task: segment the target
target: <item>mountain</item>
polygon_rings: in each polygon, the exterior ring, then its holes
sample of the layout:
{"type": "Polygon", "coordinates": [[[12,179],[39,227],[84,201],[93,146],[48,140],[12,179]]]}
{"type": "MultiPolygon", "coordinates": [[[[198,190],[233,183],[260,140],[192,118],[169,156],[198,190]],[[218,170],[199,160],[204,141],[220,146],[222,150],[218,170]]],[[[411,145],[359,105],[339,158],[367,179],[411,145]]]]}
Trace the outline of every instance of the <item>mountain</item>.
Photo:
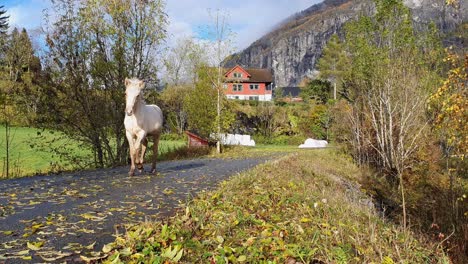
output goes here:
{"type": "MultiPolygon", "coordinates": [[[[324,47],[331,36],[336,33],[340,34],[345,23],[362,15],[371,15],[376,11],[372,0],[325,0],[324,2],[314,5],[307,9],[292,16],[281,23],[269,33],[257,40],[244,50],[229,57],[225,62],[227,67],[237,64],[245,67],[262,68],[269,68],[274,72],[275,87],[297,86],[304,77],[314,77],[316,73],[315,67],[324,47]]],[[[467,21],[468,15],[468,1],[460,1],[460,10],[445,6],[445,0],[404,0],[405,4],[411,9],[416,27],[421,27],[433,21],[443,33],[448,33],[456,29],[458,25],[467,21]]]]}

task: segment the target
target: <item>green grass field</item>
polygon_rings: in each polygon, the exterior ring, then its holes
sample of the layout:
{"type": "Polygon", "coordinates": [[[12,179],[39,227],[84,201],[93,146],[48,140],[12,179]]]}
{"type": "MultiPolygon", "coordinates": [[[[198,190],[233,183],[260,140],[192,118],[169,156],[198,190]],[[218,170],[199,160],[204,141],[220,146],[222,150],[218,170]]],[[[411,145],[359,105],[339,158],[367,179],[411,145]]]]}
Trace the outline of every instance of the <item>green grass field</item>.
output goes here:
{"type": "MultiPolygon", "coordinates": [[[[12,127],[11,132],[10,157],[10,177],[18,177],[60,171],[72,170],[84,168],[93,161],[93,154],[91,149],[81,145],[76,141],[69,138],[60,133],[56,132],[33,128],[19,127],[12,127]]],[[[5,136],[5,127],[0,126],[0,178],[5,178],[6,143],[5,136]]],[[[169,152],[186,145],[186,141],[166,141],[162,140],[160,143],[159,154],[163,157],[169,152]]]]}
{"type": "MultiPolygon", "coordinates": [[[[35,174],[45,174],[53,172],[68,171],[88,168],[92,167],[94,159],[92,150],[88,147],[58,132],[54,131],[23,127],[13,127],[11,130],[10,159],[10,178],[34,175],[35,174]]],[[[191,150],[181,147],[186,146],[186,141],[182,140],[161,140],[159,147],[159,154],[158,158],[161,160],[180,159],[201,156],[209,156],[225,158],[235,158],[250,157],[262,155],[270,155],[274,153],[289,153],[298,151],[297,146],[258,145],[255,147],[244,147],[234,146],[226,147],[221,155],[216,154],[213,150],[203,151],[191,150]]],[[[5,133],[5,127],[0,125],[0,178],[6,178],[5,165],[6,156],[5,133]]],[[[146,158],[148,162],[152,154],[152,150],[148,150],[148,154],[146,158]]]]}

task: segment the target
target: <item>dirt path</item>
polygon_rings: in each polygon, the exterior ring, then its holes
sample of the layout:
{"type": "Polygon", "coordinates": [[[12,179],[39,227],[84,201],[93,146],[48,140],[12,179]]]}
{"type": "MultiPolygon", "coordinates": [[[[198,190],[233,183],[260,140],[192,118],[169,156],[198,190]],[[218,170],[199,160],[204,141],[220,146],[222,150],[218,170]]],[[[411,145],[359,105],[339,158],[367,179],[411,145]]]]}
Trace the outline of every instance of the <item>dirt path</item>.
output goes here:
{"type": "Polygon", "coordinates": [[[180,204],[201,191],[211,189],[230,176],[253,167],[267,160],[266,158],[251,158],[249,159],[202,159],[182,161],[160,162],[157,167],[161,175],[155,176],[145,175],[127,176],[128,167],[83,172],[54,176],[42,176],[0,181],[0,263],[16,263],[33,262],[71,262],[82,261],[81,256],[90,258],[99,256],[103,245],[114,240],[114,233],[124,231],[122,224],[134,223],[147,220],[162,219],[173,214],[180,204]]]}

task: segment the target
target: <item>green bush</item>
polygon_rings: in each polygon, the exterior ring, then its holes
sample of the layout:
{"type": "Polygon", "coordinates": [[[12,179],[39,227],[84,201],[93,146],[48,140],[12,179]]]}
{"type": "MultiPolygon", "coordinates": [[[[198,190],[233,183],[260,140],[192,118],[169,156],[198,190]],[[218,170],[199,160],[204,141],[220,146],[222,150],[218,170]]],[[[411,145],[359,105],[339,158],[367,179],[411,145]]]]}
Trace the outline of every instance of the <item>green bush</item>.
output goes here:
{"type": "Polygon", "coordinates": [[[175,141],[186,140],[186,135],[184,134],[180,135],[176,133],[164,133],[162,134],[161,135],[160,140],[175,141]]]}

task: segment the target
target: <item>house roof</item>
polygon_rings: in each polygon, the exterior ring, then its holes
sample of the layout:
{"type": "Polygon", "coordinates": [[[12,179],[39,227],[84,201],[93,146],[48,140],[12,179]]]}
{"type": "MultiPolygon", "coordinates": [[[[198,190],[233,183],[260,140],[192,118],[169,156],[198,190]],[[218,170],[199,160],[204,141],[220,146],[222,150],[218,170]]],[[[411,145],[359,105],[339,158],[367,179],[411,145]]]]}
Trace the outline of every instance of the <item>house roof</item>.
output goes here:
{"type": "Polygon", "coordinates": [[[237,81],[244,82],[248,82],[269,83],[273,82],[273,77],[271,71],[267,69],[257,68],[244,68],[238,65],[234,66],[236,67],[225,69],[225,75],[226,75],[231,72],[234,68],[238,67],[242,68],[245,71],[250,75],[250,77],[247,81],[247,79],[240,79],[242,80],[229,78],[226,80],[231,81],[235,80],[237,81]]]}
{"type": "Polygon", "coordinates": [[[267,69],[263,69],[247,68],[248,69],[244,69],[251,75],[250,81],[253,82],[265,82],[270,83],[273,81],[273,77],[271,71],[267,69]]]}

